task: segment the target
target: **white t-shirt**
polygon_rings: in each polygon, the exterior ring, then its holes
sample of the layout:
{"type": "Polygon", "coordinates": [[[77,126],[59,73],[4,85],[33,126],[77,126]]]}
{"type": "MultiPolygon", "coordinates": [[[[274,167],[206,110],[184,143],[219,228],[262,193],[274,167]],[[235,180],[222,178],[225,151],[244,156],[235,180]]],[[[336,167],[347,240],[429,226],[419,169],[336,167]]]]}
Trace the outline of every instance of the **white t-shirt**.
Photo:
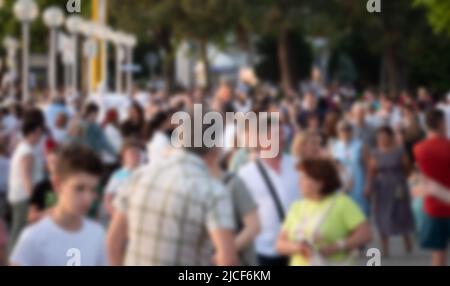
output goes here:
{"type": "Polygon", "coordinates": [[[25,142],[23,140],[17,147],[12,157],[11,162],[9,177],[9,182],[8,201],[13,204],[22,202],[27,200],[30,198],[30,194],[26,191],[23,184],[22,167],[22,161],[25,156],[30,155],[33,157],[32,178],[32,184],[35,185],[44,179],[44,167],[40,158],[37,149],[25,142]]]}
{"type": "Polygon", "coordinates": [[[123,139],[119,129],[114,126],[110,124],[109,124],[105,127],[104,132],[106,137],[109,143],[113,146],[114,150],[118,153],[121,151],[123,143],[123,139]]]}
{"type": "Polygon", "coordinates": [[[46,217],[37,223],[26,228],[21,235],[10,257],[10,261],[13,265],[26,266],[107,266],[105,238],[105,233],[100,225],[87,219],[83,219],[82,228],[77,232],[69,232],[63,229],[55,223],[51,217],[46,217]]]}
{"type": "MultiPolygon", "coordinates": [[[[252,162],[241,168],[238,174],[245,184],[251,193],[258,206],[259,217],[261,222],[262,230],[256,239],[256,250],[258,254],[274,257],[278,255],[275,246],[283,222],[280,219],[275,203],[265,182],[255,162],[252,162]]],[[[281,166],[281,174],[279,174],[263,163],[268,174],[282,204],[286,215],[291,206],[296,200],[300,199],[299,182],[299,174],[295,167],[296,162],[294,158],[288,155],[283,155],[281,166]]]]}
{"type": "Polygon", "coordinates": [[[165,134],[159,131],[156,131],[151,140],[147,145],[147,152],[148,158],[147,158],[149,162],[154,162],[159,160],[167,151],[172,146],[171,143],[171,139],[165,134]]]}

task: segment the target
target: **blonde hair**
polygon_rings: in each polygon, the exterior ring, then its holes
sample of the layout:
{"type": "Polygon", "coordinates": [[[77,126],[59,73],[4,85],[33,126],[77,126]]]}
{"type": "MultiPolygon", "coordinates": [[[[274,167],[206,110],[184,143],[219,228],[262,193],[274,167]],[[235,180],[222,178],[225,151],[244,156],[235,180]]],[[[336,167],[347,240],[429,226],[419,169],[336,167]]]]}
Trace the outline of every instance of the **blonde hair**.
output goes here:
{"type": "Polygon", "coordinates": [[[294,157],[299,158],[300,158],[303,153],[303,151],[305,144],[307,141],[307,134],[304,132],[298,132],[295,136],[292,143],[291,148],[291,153],[294,157]]]}

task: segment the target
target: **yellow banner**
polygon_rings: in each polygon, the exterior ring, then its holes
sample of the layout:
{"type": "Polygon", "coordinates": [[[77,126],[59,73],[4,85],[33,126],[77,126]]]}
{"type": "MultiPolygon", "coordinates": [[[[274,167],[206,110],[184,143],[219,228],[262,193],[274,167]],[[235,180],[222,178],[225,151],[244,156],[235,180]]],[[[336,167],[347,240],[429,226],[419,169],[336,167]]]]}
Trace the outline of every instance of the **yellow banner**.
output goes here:
{"type": "MultiPolygon", "coordinates": [[[[97,91],[100,84],[105,83],[107,74],[106,67],[106,44],[103,40],[98,40],[98,52],[95,58],[91,62],[91,72],[92,77],[91,80],[91,91],[97,91]]],[[[92,0],[92,21],[97,23],[106,25],[107,20],[106,12],[107,6],[107,1],[103,0],[92,0]]]]}

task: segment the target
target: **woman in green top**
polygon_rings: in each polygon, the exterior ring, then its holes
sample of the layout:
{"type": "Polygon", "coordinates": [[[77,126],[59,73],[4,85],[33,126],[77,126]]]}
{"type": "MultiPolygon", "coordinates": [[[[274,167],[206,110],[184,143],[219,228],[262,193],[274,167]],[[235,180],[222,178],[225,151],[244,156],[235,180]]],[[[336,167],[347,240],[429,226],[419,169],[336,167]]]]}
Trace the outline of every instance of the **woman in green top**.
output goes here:
{"type": "Polygon", "coordinates": [[[298,167],[301,173],[300,187],[304,199],[295,203],[290,210],[284,223],[277,244],[277,248],[280,254],[291,257],[291,266],[347,265],[351,264],[351,253],[370,242],[372,237],[370,225],[363,213],[354,201],[344,194],[338,191],[341,185],[335,164],[329,159],[314,159],[301,162],[298,167]]]}

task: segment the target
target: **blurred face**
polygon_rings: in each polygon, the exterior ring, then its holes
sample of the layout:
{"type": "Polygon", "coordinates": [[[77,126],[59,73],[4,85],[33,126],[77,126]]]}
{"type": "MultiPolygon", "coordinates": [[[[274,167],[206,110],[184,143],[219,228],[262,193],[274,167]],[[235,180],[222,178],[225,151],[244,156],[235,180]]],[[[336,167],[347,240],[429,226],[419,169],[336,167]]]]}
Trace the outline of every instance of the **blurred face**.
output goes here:
{"type": "Polygon", "coordinates": [[[88,119],[93,122],[96,122],[98,117],[98,112],[92,112],[89,116],[89,117],[88,119]]]}
{"type": "Polygon", "coordinates": [[[338,132],[340,140],[345,141],[343,142],[348,142],[352,139],[353,135],[351,130],[349,129],[344,128],[339,130],[338,131],[338,132]]]}
{"type": "Polygon", "coordinates": [[[377,136],[377,142],[379,147],[383,147],[385,148],[391,146],[392,143],[392,139],[388,134],[384,132],[380,132],[377,136]]]}
{"type": "Polygon", "coordinates": [[[140,165],[141,159],[140,155],[140,150],[137,148],[128,148],[124,151],[123,156],[123,162],[125,166],[131,169],[135,169],[136,168],[140,165]]]}
{"type": "Polygon", "coordinates": [[[423,101],[427,101],[429,99],[429,95],[427,90],[424,88],[420,88],[418,91],[418,96],[419,100],[423,101]]]}
{"type": "Polygon", "coordinates": [[[57,155],[54,153],[48,153],[46,156],[46,160],[47,168],[51,176],[54,174],[55,174],[57,163],[57,155]]]}
{"type": "Polygon", "coordinates": [[[34,133],[32,133],[30,137],[32,144],[38,144],[41,139],[43,134],[43,130],[42,128],[38,128],[34,133]]]}
{"type": "Polygon", "coordinates": [[[302,192],[303,197],[308,198],[308,199],[320,197],[320,192],[323,186],[324,185],[320,182],[312,178],[307,174],[301,170],[300,175],[300,188],[302,192]]]}
{"type": "Polygon", "coordinates": [[[315,117],[310,117],[308,120],[308,128],[311,129],[319,129],[320,127],[320,123],[319,118],[315,117]]]}
{"type": "Polygon", "coordinates": [[[370,91],[366,91],[364,94],[364,99],[369,102],[374,101],[375,99],[375,95],[374,93],[370,91]]]}
{"type": "Polygon", "coordinates": [[[410,103],[412,102],[412,98],[408,92],[402,92],[401,96],[404,102],[406,103],[410,103]]]}
{"type": "Polygon", "coordinates": [[[134,108],[131,108],[129,114],[129,118],[134,121],[138,121],[140,117],[140,114],[137,108],[136,107],[132,107],[134,108]]]}
{"type": "Polygon", "coordinates": [[[245,102],[247,98],[246,94],[242,92],[238,92],[236,95],[236,99],[241,102],[245,102]]]}
{"type": "Polygon", "coordinates": [[[303,157],[308,158],[313,158],[319,156],[321,153],[322,139],[318,136],[315,135],[308,138],[306,140],[303,147],[304,148],[304,152],[303,157]]]}
{"type": "Polygon", "coordinates": [[[305,93],[304,103],[304,107],[308,109],[314,109],[316,106],[316,100],[315,96],[311,93],[307,93],[306,95],[305,93]]]}
{"type": "Polygon", "coordinates": [[[365,120],[365,110],[362,108],[355,108],[353,111],[353,117],[356,122],[364,122],[365,120]]]}
{"type": "Polygon", "coordinates": [[[321,75],[321,71],[317,68],[313,68],[312,72],[312,76],[311,74],[313,80],[316,81],[320,81],[322,76],[321,75]]]}
{"type": "Polygon", "coordinates": [[[387,111],[391,111],[393,107],[393,103],[389,100],[387,99],[383,99],[382,104],[382,108],[387,111]]]}
{"type": "Polygon", "coordinates": [[[73,216],[83,217],[88,213],[93,203],[97,196],[96,190],[99,182],[98,178],[89,174],[84,173],[72,174],[67,178],[61,181],[57,179],[55,184],[58,195],[58,201],[57,205],[65,210],[65,212],[73,216]]]}

